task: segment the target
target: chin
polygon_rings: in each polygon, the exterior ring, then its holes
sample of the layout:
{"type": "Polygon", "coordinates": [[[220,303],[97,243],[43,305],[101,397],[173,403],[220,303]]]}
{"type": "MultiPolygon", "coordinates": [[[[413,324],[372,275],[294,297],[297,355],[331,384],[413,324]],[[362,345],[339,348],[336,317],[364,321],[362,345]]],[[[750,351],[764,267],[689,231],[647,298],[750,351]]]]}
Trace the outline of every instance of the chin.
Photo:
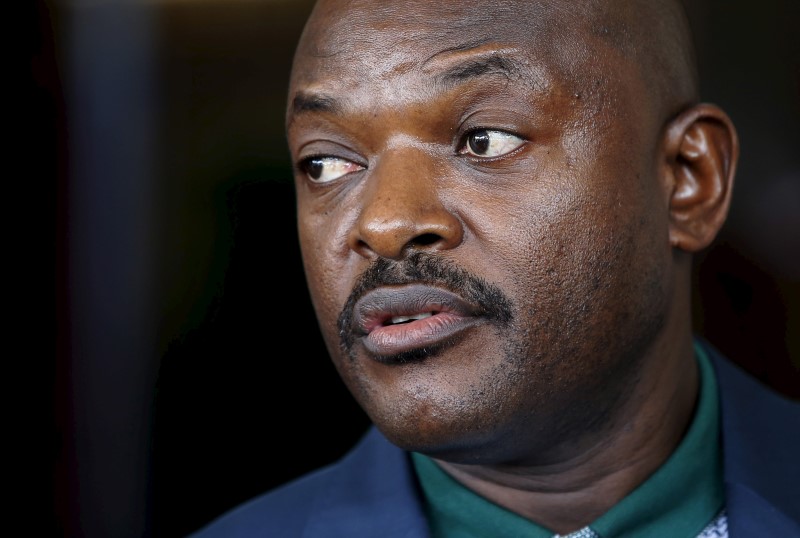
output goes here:
{"type": "Polygon", "coordinates": [[[496,427],[503,423],[497,416],[485,419],[462,411],[455,411],[451,409],[422,412],[405,409],[405,412],[379,413],[374,416],[373,422],[389,441],[407,451],[417,452],[433,457],[456,463],[475,463],[495,461],[508,444],[508,436],[496,427]]]}

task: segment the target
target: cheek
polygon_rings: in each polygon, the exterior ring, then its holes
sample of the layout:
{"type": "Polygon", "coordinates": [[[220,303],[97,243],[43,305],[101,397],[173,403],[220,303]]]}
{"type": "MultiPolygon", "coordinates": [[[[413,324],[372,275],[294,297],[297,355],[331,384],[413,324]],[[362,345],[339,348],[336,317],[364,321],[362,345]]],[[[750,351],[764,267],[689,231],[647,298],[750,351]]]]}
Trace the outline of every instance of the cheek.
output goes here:
{"type": "Polygon", "coordinates": [[[329,346],[335,342],[329,341],[331,336],[336,334],[335,322],[339,313],[337,309],[343,304],[349,290],[345,284],[350,281],[346,278],[343,260],[332,251],[331,245],[335,244],[330,225],[321,224],[317,218],[300,218],[299,223],[299,238],[304,268],[308,289],[322,332],[329,346]]]}
{"type": "Polygon", "coordinates": [[[656,189],[648,189],[634,170],[607,170],[606,177],[621,174],[606,186],[592,173],[566,181],[553,181],[550,189],[546,183],[536,202],[509,213],[512,220],[513,241],[506,246],[507,259],[518,278],[513,284],[522,314],[532,322],[529,331],[535,332],[537,340],[546,339],[552,341],[579,335],[590,346],[589,332],[596,339],[600,333],[611,333],[648,308],[648,303],[660,304],[664,295],[663,268],[670,263],[666,210],[660,208],[656,189]]]}

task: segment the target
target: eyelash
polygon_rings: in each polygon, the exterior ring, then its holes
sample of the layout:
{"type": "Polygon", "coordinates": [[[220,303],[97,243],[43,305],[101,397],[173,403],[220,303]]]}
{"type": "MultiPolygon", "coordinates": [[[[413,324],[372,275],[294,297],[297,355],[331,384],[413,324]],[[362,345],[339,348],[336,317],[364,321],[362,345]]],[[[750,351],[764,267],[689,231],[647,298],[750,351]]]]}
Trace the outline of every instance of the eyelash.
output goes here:
{"type": "Polygon", "coordinates": [[[515,152],[527,142],[527,139],[516,133],[507,130],[488,127],[479,127],[470,129],[464,133],[460,139],[457,152],[460,155],[466,155],[470,158],[488,160],[492,160],[501,158],[515,152]],[[498,133],[506,137],[506,143],[512,138],[519,140],[514,147],[495,156],[484,156],[471,154],[467,150],[469,147],[471,137],[481,132],[492,133],[498,133]]]}
{"type": "Polygon", "coordinates": [[[310,167],[314,161],[327,160],[333,162],[343,164],[346,168],[348,165],[362,170],[366,168],[366,167],[346,158],[329,155],[313,155],[300,160],[297,166],[298,171],[304,174],[313,182],[322,184],[334,181],[338,178],[360,170],[344,171],[338,176],[329,180],[323,181],[318,181],[324,172],[324,170],[320,170],[320,175],[316,178],[313,177],[310,167]]]}

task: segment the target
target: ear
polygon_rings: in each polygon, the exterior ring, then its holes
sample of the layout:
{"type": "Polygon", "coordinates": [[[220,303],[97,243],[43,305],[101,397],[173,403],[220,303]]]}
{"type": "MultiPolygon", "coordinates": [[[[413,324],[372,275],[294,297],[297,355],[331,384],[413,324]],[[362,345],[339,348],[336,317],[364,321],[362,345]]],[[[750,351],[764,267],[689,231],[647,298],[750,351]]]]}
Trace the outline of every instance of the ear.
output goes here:
{"type": "Polygon", "coordinates": [[[730,118],[717,106],[709,104],[699,104],[683,112],[670,122],[665,133],[665,154],[667,170],[667,189],[670,217],[669,239],[672,246],[688,252],[696,252],[703,249],[713,241],[727,217],[739,151],[738,135],[730,118]]]}

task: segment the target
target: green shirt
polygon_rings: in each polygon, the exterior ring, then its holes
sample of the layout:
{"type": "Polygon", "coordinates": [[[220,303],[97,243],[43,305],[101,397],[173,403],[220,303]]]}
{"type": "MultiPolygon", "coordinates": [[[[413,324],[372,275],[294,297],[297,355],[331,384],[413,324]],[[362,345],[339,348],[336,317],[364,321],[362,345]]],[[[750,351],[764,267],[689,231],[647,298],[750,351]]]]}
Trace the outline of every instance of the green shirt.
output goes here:
{"type": "MultiPolygon", "coordinates": [[[[696,357],[699,365],[700,389],[695,413],[686,435],[671,456],[643,483],[590,525],[584,532],[588,535],[598,535],[603,538],[695,538],[723,510],[724,496],[719,437],[719,412],[716,380],[709,360],[702,348],[695,343],[696,357]]],[[[433,460],[419,453],[412,453],[412,460],[423,491],[429,524],[434,538],[521,538],[552,538],[555,533],[534,522],[497,505],[466,488],[446,474],[433,460]]]]}

